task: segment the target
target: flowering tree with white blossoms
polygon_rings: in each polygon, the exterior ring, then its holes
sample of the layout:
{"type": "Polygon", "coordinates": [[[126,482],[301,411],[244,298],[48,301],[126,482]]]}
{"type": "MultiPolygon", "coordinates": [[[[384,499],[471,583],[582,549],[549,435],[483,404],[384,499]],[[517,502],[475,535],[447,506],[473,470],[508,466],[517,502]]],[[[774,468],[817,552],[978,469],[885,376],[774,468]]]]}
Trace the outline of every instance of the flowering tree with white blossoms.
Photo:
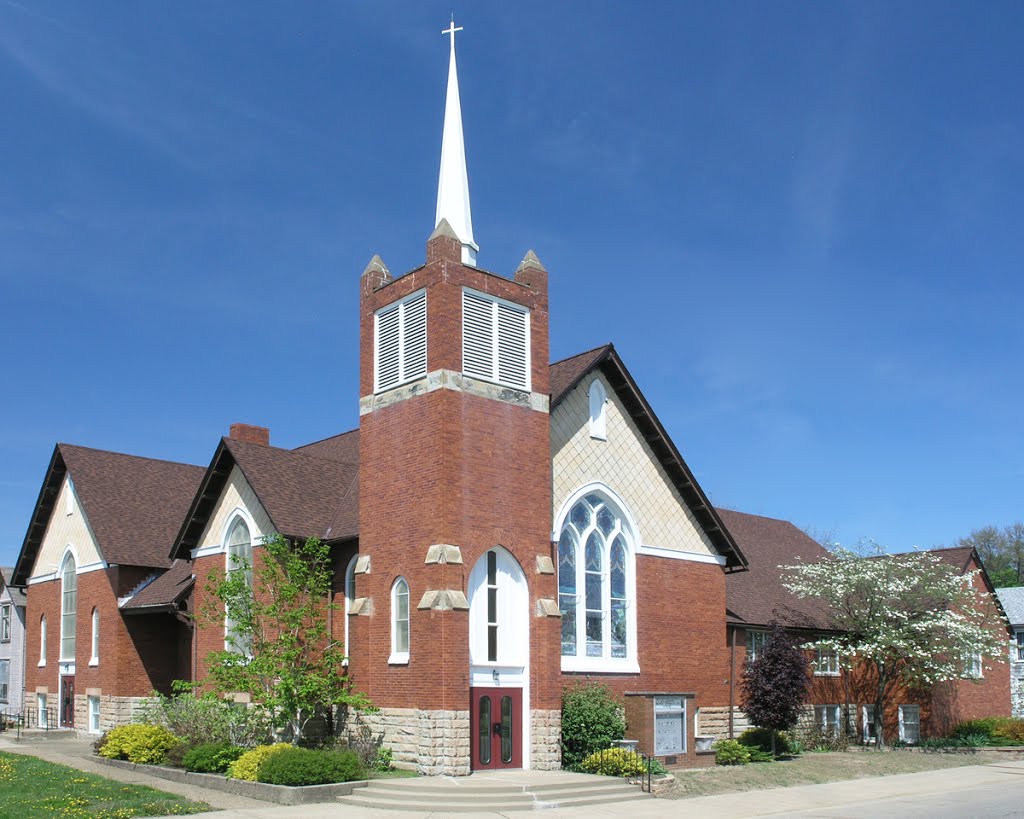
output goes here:
{"type": "Polygon", "coordinates": [[[836,547],[826,561],[783,567],[784,585],[799,598],[821,601],[831,634],[804,647],[838,652],[843,668],[863,670],[870,681],[878,748],[884,745],[883,716],[899,686],[918,688],[975,676],[991,661],[1005,662],[1008,647],[1004,624],[984,611],[978,590],[983,590],[977,571],[963,573],[933,552],[914,552],[888,555],[873,543],[871,556],[836,547]]]}

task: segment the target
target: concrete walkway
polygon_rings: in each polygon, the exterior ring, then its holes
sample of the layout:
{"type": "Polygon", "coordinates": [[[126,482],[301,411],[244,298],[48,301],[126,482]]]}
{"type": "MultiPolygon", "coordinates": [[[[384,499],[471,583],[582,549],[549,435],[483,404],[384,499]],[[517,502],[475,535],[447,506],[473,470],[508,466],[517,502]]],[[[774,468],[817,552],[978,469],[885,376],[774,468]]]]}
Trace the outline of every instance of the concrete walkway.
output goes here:
{"type": "MultiPolygon", "coordinates": [[[[204,802],[219,811],[266,808],[268,803],[242,796],[179,783],[133,771],[116,768],[99,763],[92,759],[92,742],[75,738],[51,738],[27,740],[18,742],[0,736],[0,751],[34,756],[49,762],[61,764],[111,779],[131,784],[145,785],[195,801],[204,802]]],[[[226,817],[233,814],[218,812],[203,815],[226,817]]]]}

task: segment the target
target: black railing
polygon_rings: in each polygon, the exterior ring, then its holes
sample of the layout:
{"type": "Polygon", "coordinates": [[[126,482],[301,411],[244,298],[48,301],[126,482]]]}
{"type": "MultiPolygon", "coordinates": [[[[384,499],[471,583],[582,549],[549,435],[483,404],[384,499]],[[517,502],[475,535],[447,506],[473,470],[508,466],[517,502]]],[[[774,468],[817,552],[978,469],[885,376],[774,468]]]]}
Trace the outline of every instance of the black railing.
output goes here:
{"type": "Polygon", "coordinates": [[[621,741],[608,748],[597,752],[599,763],[597,772],[605,775],[619,776],[627,780],[630,784],[639,785],[643,792],[651,793],[651,784],[655,767],[655,761],[653,757],[636,749],[634,741],[621,741]]]}
{"type": "Polygon", "coordinates": [[[33,708],[23,712],[0,710],[0,732],[15,730],[19,739],[24,730],[37,729],[46,731],[55,730],[59,727],[58,722],[58,710],[55,706],[43,709],[33,708]]]}

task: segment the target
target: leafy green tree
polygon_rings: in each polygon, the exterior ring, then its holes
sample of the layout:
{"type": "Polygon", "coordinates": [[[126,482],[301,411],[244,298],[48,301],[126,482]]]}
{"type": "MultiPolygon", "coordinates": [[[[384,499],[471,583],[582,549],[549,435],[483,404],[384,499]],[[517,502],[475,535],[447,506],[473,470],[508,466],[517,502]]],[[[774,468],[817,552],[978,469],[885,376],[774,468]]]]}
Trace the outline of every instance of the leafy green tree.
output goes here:
{"type": "Polygon", "coordinates": [[[974,547],[978,552],[994,586],[999,587],[1024,585],[1024,523],[1016,522],[1005,527],[985,526],[974,530],[967,536],[959,539],[955,545],[974,547]]]}
{"type": "Polygon", "coordinates": [[[588,683],[565,689],[562,696],[562,713],[561,736],[563,767],[568,770],[579,770],[584,759],[595,751],[609,748],[612,741],[622,739],[626,729],[623,706],[614,696],[607,686],[597,683],[588,683]]]}
{"type": "Polygon", "coordinates": [[[756,658],[745,663],[742,681],[744,692],[744,710],[754,725],[770,729],[772,755],[777,755],[776,732],[788,730],[797,723],[809,684],[808,661],[805,652],[778,623],[773,623],[756,658]]]}
{"type": "Polygon", "coordinates": [[[837,652],[845,669],[868,670],[873,688],[874,722],[878,729],[878,747],[884,746],[883,716],[900,686],[923,687],[970,677],[974,657],[981,656],[982,663],[1006,661],[1008,640],[1000,622],[987,617],[973,579],[977,573],[963,573],[930,551],[888,555],[876,547],[876,554],[869,556],[838,548],[828,560],[785,567],[784,585],[798,597],[823,602],[834,635],[804,646],[837,652]]]}
{"type": "Polygon", "coordinates": [[[337,607],[331,601],[333,566],[328,545],[316,538],[299,541],[277,535],[267,538],[256,551],[253,565],[236,557],[230,571],[213,570],[206,581],[211,602],[201,612],[207,623],[225,629],[227,648],[208,653],[209,683],[220,693],[244,692],[249,694],[255,704],[267,710],[275,727],[289,729],[293,743],[299,744],[310,720],[326,709],[342,706],[360,709],[373,708],[368,699],[352,687],[345,672],[343,647],[330,634],[328,613],[337,607]]]}

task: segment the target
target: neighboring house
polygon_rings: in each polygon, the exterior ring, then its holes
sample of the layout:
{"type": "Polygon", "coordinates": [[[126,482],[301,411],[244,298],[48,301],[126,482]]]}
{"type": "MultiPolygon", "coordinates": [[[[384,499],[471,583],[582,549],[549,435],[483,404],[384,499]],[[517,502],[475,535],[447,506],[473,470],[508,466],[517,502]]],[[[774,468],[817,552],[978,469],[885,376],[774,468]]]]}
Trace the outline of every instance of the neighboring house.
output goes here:
{"type": "Polygon", "coordinates": [[[25,589],[10,585],[14,572],[13,568],[0,568],[0,719],[20,713],[22,709],[25,671],[25,626],[26,596],[25,589]]]}
{"type": "Polygon", "coordinates": [[[1024,718],[1024,587],[1003,587],[995,590],[1013,632],[1009,653],[1011,676],[1011,696],[1013,717],[1024,718]]]}
{"type": "Polygon", "coordinates": [[[168,558],[169,548],[204,472],[197,467],[58,443],[53,453],[14,572],[14,583],[27,586],[25,704],[31,722],[95,733],[130,717],[136,704],[154,690],[169,692],[171,680],[190,676],[191,629],[183,613],[191,584],[191,566],[168,558]]]}
{"type": "MultiPolygon", "coordinates": [[[[728,737],[749,727],[742,709],[741,675],[744,662],[762,644],[769,624],[777,621],[806,642],[829,632],[828,610],[813,602],[797,598],[783,586],[781,567],[827,558],[826,549],[789,522],[720,509],[720,515],[748,559],[748,571],[731,575],[727,578],[729,630],[727,644],[738,689],[730,700],[734,709],[701,711],[701,733],[728,737]]],[[[978,666],[978,677],[935,686],[931,691],[899,691],[884,717],[888,740],[901,739],[914,742],[927,735],[941,735],[957,722],[980,717],[1010,714],[1008,665],[1000,662],[985,670],[978,666]]],[[[876,734],[872,711],[873,687],[863,669],[843,670],[835,653],[819,652],[809,656],[811,683],[803,724],[813,723],[825,730],[839,730],[858,735],[864,743],[874,742],[876,734]]],[[[1004,620],[993,590],[977,553],[968,546],[933,551],[961,573],[979,571],[975,584],[981,609],[987,612],[993,628],[1004,631],[1004,620]]]]}

